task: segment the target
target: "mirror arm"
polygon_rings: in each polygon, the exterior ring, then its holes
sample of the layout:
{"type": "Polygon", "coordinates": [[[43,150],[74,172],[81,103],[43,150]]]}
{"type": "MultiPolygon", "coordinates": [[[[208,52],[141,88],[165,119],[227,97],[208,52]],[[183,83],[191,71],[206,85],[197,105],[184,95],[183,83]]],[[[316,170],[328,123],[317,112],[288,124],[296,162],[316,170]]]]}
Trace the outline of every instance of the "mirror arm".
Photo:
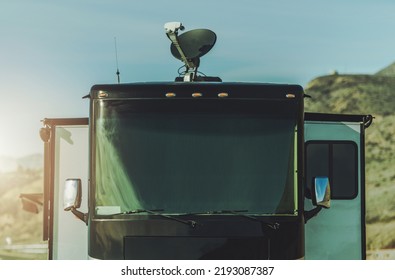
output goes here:
{"type": "Polygon", "coordinates": [[[304,210],[304,215],[305,223],[307,223],[310,219],[314,217],[321,211],[323,207],[322,206],[318,206],[311,210],[305,211],[304,210]]]}
{"type": "Polygon", "coordinates": [[[79,219],[83,221],[87,226],[88,224],[88,214],[86,213],[84,213],[78,210],[74,207],[70,207],[72,208],[70,209],[73,214],[79,219]]]}

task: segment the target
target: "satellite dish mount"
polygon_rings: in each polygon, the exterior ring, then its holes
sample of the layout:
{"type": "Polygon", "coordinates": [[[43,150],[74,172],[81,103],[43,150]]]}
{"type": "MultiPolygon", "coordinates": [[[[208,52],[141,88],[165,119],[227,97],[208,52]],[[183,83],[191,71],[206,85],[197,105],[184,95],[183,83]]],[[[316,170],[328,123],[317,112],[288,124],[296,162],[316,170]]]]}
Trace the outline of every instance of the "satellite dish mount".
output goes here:
{"type": "Polygon", "coordinates": [[[198,77],[198,68],[200,64],[200,58],[211,50],[216,41],[216,35],[213,31],[206,29],[196,29],[184,33],[179,36],[177,31],[185,29],[181,22],[169,22],[164,25],[166,34],[171,41],[170,50],[174,57],[182,61],[185,65],[186,70],[183,77],[183,81],[189,82],[201,80],[209,80],[222,81],[218,78],[208,77],[198,77]]]}

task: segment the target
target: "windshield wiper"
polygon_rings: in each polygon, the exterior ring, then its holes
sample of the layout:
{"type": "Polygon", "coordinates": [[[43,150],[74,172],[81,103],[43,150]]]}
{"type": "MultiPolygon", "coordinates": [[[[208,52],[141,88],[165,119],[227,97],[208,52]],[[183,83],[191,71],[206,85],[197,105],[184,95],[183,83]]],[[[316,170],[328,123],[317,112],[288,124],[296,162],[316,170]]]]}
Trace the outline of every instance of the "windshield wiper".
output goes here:
{"type": "Polygon", "coordinates": [[[196,221],[192,220],[185,220],[174,217],[175,216],[159,213],[162,211],[164,211],[164,209],[151,209],[153,210],[145,209],[133,209],[135,210],[131,210],[124,212],[119,213],[113,215],[128,215],[142,213],[148,213],[154,215],[158,215],[158,216],[173,220],[186,224],[194,228],[195,227],[199,224],[196,221]]]}
{"type": "Polygon", "coordinates": [[[210,211],[202,212],[195,212],[183,214],[186,215],[207,215],[224,214],[239,214],[241,212],[248,212],[248,210],[208,210],[210,211]]]}
{"type": "Polygon", "coordinates": [[[219,210],[215,211],[211,211],[196,213],[192,213],[189,215],[199,215],[206,214],[210,215],[221,214],[230,214],[246,218],[260,223],[263,225],[264,225],[273,230],[278,230],[280,226],[281,225],[277,222],[273,223],[266,222],[259,219],[254,216],[245,214],[242,213],[247,212],[249,211],[247,210],[219,210]]]}
{"type": "Polygon", "coordinates": [[[152,210],[144,209],[135,209],[133,210],[126,211],[124,212],[118,213],[118,215],[125,214],[125,215],[130,214],[146,213],[155,214],[162,214],[158,212],[161,212],[165,210],[163,209],[150,209],[152,210]]]}

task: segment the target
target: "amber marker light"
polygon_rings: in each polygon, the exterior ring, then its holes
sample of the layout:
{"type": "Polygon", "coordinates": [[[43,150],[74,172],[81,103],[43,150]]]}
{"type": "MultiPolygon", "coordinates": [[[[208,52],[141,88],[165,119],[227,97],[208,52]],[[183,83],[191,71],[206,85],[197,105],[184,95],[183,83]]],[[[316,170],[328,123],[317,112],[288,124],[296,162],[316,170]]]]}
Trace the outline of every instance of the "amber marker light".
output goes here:
{"type": "Polygon", "coordinates": [[[100,98],[104,98],[108,97],[108,93],[103,91],[99,91],[98,96],[100,98]]]}

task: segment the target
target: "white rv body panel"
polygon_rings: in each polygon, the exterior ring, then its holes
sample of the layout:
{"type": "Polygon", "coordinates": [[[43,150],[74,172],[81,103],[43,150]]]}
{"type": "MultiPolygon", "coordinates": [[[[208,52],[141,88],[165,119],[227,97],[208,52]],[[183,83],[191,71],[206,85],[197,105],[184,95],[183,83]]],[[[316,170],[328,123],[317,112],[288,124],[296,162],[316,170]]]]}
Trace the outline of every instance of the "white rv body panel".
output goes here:
{"type": "Polygon", "coordinates": [[[88,157],[88,150],[89,140],[88,125],[66,125],[55,125],[52,131],[54,131],[53,148],[54,153],[53,158],[53,206],[53,231],[50,249],[52,249],[52,259],[66,260],[77,259],[81,260],[87,259],[88,245],[88,228],[86,224],[77,218],[70,212],[63,211],[63,189],[66,179],[73,178],[79,178],[82,182],[82,201],[81,206],[78,210],[85,213],[88,213],[88,168],[89,164],[88,157]]]}

